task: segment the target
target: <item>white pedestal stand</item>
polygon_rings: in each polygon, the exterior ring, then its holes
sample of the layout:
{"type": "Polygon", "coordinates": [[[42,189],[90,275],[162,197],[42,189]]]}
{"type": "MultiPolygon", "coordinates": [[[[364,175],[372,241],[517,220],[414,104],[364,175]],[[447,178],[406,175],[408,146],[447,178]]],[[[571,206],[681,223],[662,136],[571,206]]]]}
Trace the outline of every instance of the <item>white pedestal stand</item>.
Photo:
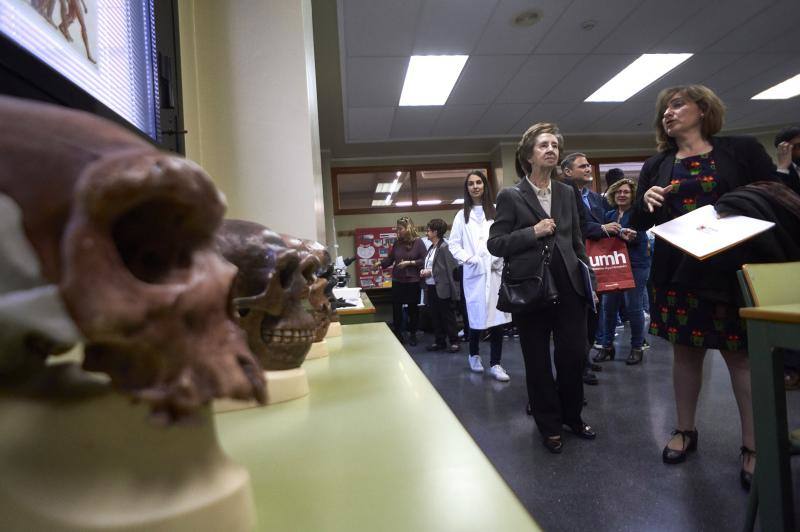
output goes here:
{"type": "MultiPolygon", "coordinates": [[[[267,405],[279,403],[299,398],[309,394],[308,378],[305,370],[301,367],[296,369],[275,371],[265,371],[264,375],[266,382],[267,405]]],[[[220,413],[262,406],[254,401],[237,401],[224,399],[214,401],[214,413],[220,413]]]]}
{"type": "Polygon", "coordinates": [[[309,352],[306,357],[306,360],[311,360],[325,357],[329,356],[329,351],[327,342],[324,338],[322,341],[313,343],[309,352]]]}
{"type": "Polygon", "coordinates": [[[326,336],[326,338],[331,338],[338,337],[342,335],[342,326],[340,321],[334,321],[330,323],[326,336]]]}
{"type": "Polygon", "coordinates": [[[251,530],[256,524],[248,471],[230,460],[220,449],[210,408],[205,408],[195,417],[172,426],[160,426],[152,423],[147,406],[131,404],[130,400],[108,389],[106,385],[88,381],[85,373],[75,369],[57,374],[58,384],[48,381],[46,386],[66,392],[68,396],[33,397],[7,393],[0,395],[0,529],[35,531],[156,531],[177,530],[229,532],[251,530]],[[64,380],[77,378],[75,385],[65,384],[64,380]]]}

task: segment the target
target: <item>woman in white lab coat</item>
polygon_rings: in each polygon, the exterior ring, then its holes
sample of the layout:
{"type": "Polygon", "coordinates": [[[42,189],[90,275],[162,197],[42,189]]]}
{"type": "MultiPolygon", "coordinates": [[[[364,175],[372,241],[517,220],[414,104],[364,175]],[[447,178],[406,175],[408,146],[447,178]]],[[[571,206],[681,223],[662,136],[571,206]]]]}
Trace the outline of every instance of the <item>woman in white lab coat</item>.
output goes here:
{"type": "Polygon", "coordinates": [[[456,214],[448,242],[451,253],[458,262],[463,265],[463,286],[470,331],[470,348],[468,360],[470,369],[476,373],[484,370],[479,352],[480,340],[488,328],[490,340],[490,367],[489,372],[497,381],[505,382],[509,380],[509,376],[500,364],[502,352],[503,332],[503,325],[511,321],[511,316],[496,309],[503,264],[502,258],[492,256],[488,251],[486,245],[490,228],[495,216],[495,209],[490,187],[486,176],[481,170],[473,170],[467,175],[464,186],[464,208],[456,214]]]}

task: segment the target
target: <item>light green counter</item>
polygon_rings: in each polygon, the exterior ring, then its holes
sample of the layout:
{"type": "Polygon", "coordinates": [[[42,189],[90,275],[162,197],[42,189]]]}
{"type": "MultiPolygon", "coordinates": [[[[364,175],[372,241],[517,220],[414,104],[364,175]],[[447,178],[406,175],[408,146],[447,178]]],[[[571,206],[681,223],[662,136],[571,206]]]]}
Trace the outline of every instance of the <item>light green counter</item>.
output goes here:
{"type": "Polygon", "coordinates": [[[327,340],[331,356],[305,363],[311,389],[309,396],[286,403],[217,415],[217,422],[221,443],[230,456],[250,470],[258,516],[258,529],[266,531],[510,531],[539,530],[535,523],[384,323],[344,325],[342,337],[327,340]]]}

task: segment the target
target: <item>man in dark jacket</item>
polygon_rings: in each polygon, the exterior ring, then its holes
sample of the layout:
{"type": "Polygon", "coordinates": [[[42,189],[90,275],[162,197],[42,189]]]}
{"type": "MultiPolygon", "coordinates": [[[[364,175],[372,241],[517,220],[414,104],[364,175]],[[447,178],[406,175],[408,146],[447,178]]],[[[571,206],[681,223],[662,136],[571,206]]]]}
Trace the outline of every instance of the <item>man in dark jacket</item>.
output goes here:
{"type": "MultiPolygon", "coordinates": [[[[620,229],[619,223],[603,224],[604,217],[603,200],[599,194],[591,190],[590,186],[593,180],[592,167],[585,154],[577,152],[568,155],[563,159],[561,166],[564,182],[573,186],[576,191],[576,197],[581,219],[581,231],[584,239],[598,240],[610,234],[614,235],[618,233],[620,229]]],[[[603,368],[589,359],[589,348],[587,348],[587,363],[583,377],[584,383],[592,385],[598,384],[598,377],[591,371],[599,371],[603,368]]],[[[598,307],[598,313],[588,312],[588,318],[587,329],[589,346],[593,345],[598,327],[598,317],[601,311],[598,307]]]]}

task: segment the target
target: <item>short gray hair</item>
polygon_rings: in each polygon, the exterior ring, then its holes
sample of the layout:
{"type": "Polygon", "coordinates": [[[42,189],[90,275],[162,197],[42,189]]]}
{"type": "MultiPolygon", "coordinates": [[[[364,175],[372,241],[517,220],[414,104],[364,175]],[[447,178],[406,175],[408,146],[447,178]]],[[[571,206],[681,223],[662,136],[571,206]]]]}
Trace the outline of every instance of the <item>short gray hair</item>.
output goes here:
{"type": "Polygon", "coordinates": [[[583,153],[579,152],[575,152],[568,155],[562,160],[561,166],[562,172],[569,168],[571,171],[574,161],[579,157],[589,158],[583,153]]]}

